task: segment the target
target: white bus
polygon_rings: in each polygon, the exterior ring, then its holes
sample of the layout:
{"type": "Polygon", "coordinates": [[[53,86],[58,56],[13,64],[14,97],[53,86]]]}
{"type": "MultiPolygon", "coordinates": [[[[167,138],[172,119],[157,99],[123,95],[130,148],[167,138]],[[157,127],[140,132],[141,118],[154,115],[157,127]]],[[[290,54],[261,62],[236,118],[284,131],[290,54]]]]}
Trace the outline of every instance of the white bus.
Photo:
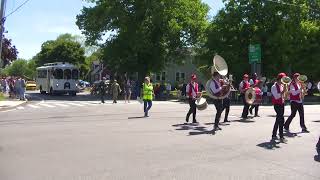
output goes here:
{"type": "Polygon", "coordinates": [[[78,85],[79,73],[79,69],[75,66],[69,63],[59,62],[55,62],[57,63],[48,63],[43,66],[36,68],[37,72],[37,76],[36,80],[37,86],[40,90],[40,93],[43,94],[47,93],[52,94],[64,94],[69,93],[67,94],[75,96],[78,91],[79,93],[78,85]]]}

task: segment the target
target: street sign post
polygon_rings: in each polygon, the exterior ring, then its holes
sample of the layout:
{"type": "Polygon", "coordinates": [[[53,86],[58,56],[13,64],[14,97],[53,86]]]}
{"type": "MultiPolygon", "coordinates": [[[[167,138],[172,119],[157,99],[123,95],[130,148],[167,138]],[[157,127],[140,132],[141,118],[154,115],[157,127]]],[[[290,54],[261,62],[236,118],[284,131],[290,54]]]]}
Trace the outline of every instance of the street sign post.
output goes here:
{"type": "Polygon", "coordinates": [[[255,63],[261,63],[261,48],[260,44],[254,44],[252,45],[253,44],[249,45],[249,62],[250,64],[255,63]]]}
{"type": "Polygon", "coordinates": [[[261,75],[261,45],[259,44],[250,44],[248,49],[249,53],[248,56],[249,54],[249,64],[251,64],[251,69],[252,73],[258,73],[256,74],[261,75]]]}

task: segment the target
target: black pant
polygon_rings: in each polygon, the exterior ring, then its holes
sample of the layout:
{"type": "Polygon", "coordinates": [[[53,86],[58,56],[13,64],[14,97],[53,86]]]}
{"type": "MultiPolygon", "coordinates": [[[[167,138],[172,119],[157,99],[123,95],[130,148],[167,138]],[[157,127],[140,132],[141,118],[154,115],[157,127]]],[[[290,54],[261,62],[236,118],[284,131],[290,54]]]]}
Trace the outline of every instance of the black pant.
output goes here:
{"type": "Polygon", "coordinates": [[[223,100],[223,107],[222,111],[225,110],[225,114],[224,121],[227,121],[228,120],[228,116],[230,109],[230,98],[228,97],[224,99],[223,100]]]}
{"type": "Polygon", "coordinates": [[[101,102],[104,103],[105,103],[104,98],[105,94],[101,94],[101,102]]]}
{"type": "Polygon", "coordinates": [[[152,106],[152,100],[144,100],[144,110],[145,116],[148,116],[148,113],[152,106]]]}
{"type": "Polygon", "coordinates": [[[242,118],[247,118],[250,105],[246,102],[244,93],[242,96],[242,100],[244,105],[242,113],[242,117],[241,115],[242,118]]]}
{"type": "Polygon", "coordinates": [[[193,115],[193,122],[197,121],[196,120],[196,106],[195,102],[196,100],[192,98],[189,98],[189,104],[190,108],[187,114],[186,119],[187,123],[189,121],[189,117],[192,113],[193,115]]]}
{"type": "Polygon", "coordinates": [[[283,138],[283,132],[284,116],[284,105],[274,105],[274,109],[277,115],[276,116],[276,120],[273,128],[272,137],[276,137],[278,128],[279,128],[279,134],[280,138],[283,138]]]}
{"type": "Polygon", "coordinates": [[[214,99],[214,104],[216,109],[216,113],[214,127],[218,127],[222,111],[223,111],[223,100],[219,99],[214,99]]]}
{"type": "Polygon", "coordinates": [[[259,106],[259,104],[254,104],[256,105],[251,105],[250,110],[249,108],[250,112],[254,109],[255,109],[255,116],[259,115],[258,114],[259,106]]]}
{"type": "Polygon", "coordinates": [[[304,108],[302,103],[298,103],[293,101],[291,103],[291,114],[288,118],[284,125],[285,128],[288,129],[289,129],[290,124],[292,121],[292,120],[295,116],[297,111],[299,112],[300,120],[300,125],[302,129],[306,129],[305,123],[304,120],[304,108]]]}

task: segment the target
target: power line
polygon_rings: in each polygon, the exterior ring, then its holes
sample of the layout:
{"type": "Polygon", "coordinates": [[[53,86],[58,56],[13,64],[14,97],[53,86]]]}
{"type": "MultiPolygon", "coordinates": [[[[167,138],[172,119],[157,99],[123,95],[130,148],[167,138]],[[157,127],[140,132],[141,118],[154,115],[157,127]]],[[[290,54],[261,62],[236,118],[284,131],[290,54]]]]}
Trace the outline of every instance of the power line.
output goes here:
{"type": "Polygon", "coordinates": [[[27,0],[25,1],[19,6],[14,10],[11,12],[6,16],[3,18],[6,18],[14,13],[24,6],[24,5],[30,1],[31,0],[27,0]]]}

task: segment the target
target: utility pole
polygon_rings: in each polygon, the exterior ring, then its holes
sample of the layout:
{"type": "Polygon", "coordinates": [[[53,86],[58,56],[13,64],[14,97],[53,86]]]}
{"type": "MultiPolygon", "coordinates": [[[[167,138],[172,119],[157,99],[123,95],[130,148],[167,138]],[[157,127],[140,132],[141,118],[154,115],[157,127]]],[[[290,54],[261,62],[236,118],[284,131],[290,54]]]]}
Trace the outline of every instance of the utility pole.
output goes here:
{"type": "Polygon", "coordinates": [[[5,27],[4,29],[5,17],[5,12],[6,0],[1,0],[0,19],[0,24],[1,22],[0,27],[0,70],[3,66],[3,61],[1,57],[2,53],[2,47],[3,35],[4,31],[5,27]]]}

